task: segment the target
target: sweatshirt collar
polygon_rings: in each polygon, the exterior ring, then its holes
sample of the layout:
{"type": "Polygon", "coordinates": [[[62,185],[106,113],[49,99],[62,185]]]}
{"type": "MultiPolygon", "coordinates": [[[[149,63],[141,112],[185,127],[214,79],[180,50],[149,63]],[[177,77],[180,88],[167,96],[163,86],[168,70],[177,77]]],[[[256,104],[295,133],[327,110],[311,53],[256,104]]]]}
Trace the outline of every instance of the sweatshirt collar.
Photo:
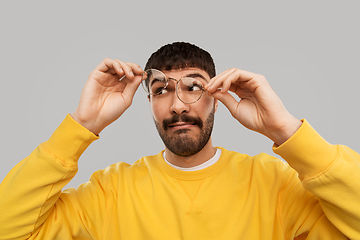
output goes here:
{"type": "Polygon", "coordinates": [[[183,180],[198,180],[204,178],[205,178],[216,173],[221,170],[227,161],[227,152],[224,148],[218,147],[215,148],[219,149],[217,152],[221,151],[221,154],[218,160],[214,163],[212,165],[200,170],[190,171],[185,171],[178,169],[177,169],[170,165],[166,162],[163,156],[164,150],[157,155],[157,163],[161,168],[164,172],[173,177],[176,178],[183,180]]]}

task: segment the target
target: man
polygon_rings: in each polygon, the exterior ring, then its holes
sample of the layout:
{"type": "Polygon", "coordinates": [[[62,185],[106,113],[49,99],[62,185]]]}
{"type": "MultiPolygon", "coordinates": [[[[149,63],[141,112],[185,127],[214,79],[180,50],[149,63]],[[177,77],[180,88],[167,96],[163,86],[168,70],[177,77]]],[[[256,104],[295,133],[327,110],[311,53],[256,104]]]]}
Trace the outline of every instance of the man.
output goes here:
{"type": "Polygon", "coordinates": [[[0,185],[0,239],[199,239],[360,239],[360,155],[345,146],[331,145],[319,136],[306,120],[299,121],[287,111],[266,80],[264,76],[238,69],[230,69],[216,76],[214,64],[210,54],[194,45],[186,43],[173,43],[162,47],[150,57],[144,71],[136,64],[116,60],[106,59],[91,73],[82,93],[79,105],[75,112],[67,117],[51,137],[12,170],[0,185]],[[132,165],[117,163],[92,175],[90,181],[75,189],[61,190],[77,172],[77,161],[82,153],[98,136],[103,129],[121,116],[131,104],[134,94],[141,83],[147,92],[156,127],[165,145],[165,150],[156,155],[142,158],[132,165]],[[247,128],[261,133],[274,141],[274,150],[291,165],[263,153],[253,157],[212,146],[211,132],[218,101],[222,102],[236,119],[247,128]],[[242,100],[236,101],[229,91],[238,95],[242,100]]]}

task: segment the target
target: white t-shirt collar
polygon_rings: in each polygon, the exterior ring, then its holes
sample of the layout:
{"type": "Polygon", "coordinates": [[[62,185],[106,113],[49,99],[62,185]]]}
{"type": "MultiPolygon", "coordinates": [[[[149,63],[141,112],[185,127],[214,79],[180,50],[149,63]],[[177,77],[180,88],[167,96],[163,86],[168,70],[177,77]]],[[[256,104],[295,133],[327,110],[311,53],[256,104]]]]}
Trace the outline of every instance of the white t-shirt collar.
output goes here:
{"type": "Polygon", "coordinates": [[[166,160],[165,155],[165,150],[163,153],[163,157],[166,163],[170,165],[172,167],[179,170],[186,171],[195,171],[204,169],[211,166],[216,163],[219,159],[221,155],[222,150],[220,149],[216,149],[216,153],[215,154],[212,158],[201,164],[197,166],[186,168],[177,166],[172,164],[166,160]]]}

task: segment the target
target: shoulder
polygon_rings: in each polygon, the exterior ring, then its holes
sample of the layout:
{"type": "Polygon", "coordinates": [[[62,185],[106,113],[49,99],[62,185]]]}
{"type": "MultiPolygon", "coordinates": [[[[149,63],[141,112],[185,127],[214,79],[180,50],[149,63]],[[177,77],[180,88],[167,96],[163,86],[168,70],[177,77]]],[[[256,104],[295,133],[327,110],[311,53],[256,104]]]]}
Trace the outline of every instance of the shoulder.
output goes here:
{"type": "Polygon", "coordinates": [[[144,177],[142,176],[148,175],[149,172],[156,168],[156,163],[158,158],[161,157],[161,151],[158,155],[146,156],[139,159],[131,164],[124,162],[118,162],[111,165],[104,169],[96,171],[91,175],[101,180],[106,180],[106,181],[122,178],[122,179],[135,178],[144,177]]]}
{"type": "Polygon", "coordinates": [[[261,178],[263,177],[268,178],[277,178],[282,175],[290,174],[290,175],[294,174],[294,170],[288,165],[288,163],[281,159],[270,155],[266,153],[260,153],[254,156],[252,156],[234,151],[230,151],[223,148],[219,148],[222,150],[222,157],[227,158],[227,166],[233,169],[237,169],[242,172],[246,173],[250,173],[257,176],[261,178]]]}
{"type": "Polygon", "coordinates": [[[221,147],[218,148],[222,150],[222,156],[220,157],[224,157],[227,158],[230,163],[239,164],[247,164],[256,165],[260,167],[269,167],[275,165],[281,165],[283,164],[288,165],[284,161],[276,157],[270,155],[266,153],[260,153],[254,156],[252,156],[234,151],[231,151],[221,147]]]}

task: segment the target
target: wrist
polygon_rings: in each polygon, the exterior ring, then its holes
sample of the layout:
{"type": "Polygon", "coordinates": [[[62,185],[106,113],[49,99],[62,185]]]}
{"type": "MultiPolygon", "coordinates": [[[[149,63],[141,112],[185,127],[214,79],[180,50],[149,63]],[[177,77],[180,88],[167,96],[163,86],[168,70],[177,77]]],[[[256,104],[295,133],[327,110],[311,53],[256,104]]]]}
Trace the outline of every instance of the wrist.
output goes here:
{"type": "Polygon", "coordinates": [[[64,120],[54,132],[48,140],[41,144],[46,150],[66,167],[77,167],[77,162],[80,157],[87,147],[94,141],[98,139],[98,137],[94,135],[75,121],[69,113],[64,120]]]}
{"type": "Polygon", "coordinates": [[[73,114],[70,114],[71,117],[78,123],[84,127],[97,136],[98,136],[102,129],[97,128],[95,124],[93,124],[93,121],[90,121],[85,119],[81,117],[80,116],[76,110],[73,114]]]}
{"type": "Polygon", "coordinates": [[[282,128],[277,131],[270,137],[274,142],[277,146],[279,146],[286,142],[286,141],[296,133],[301,126],[302,125],[302,121],[299,120],[294,117],[292,117],[292,119],[288,121],[287,122],[282,128]]]}

